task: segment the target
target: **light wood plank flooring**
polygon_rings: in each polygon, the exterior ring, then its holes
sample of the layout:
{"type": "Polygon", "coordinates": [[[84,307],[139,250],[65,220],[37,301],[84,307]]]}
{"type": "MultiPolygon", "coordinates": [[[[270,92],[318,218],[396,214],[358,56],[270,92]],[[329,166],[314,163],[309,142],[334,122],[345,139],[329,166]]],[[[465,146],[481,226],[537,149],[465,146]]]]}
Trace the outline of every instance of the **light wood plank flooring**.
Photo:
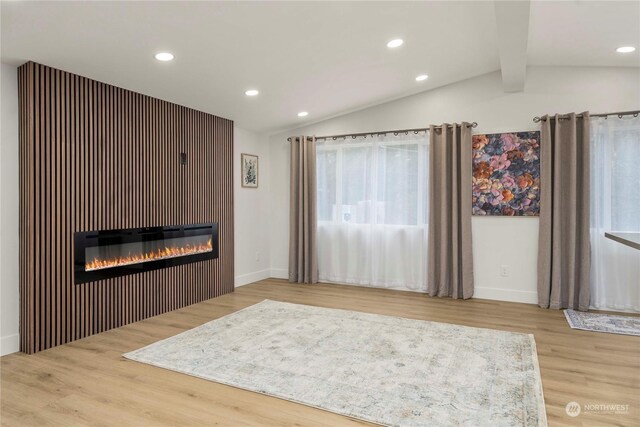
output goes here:
{"type": "Polygon", "coordinates": [[[561,311],[543,310],[532,305],[480,300],[465,301],[435,298],[420,294],[338,285],[291,285],[284,281],[271,279],[238,288],[236,292],[29,356],[18,353],[1,358],[1,424],[7,426],[46,425],[139,426],[145,425],[310,426],[351,426],[368,424],[309,407],[126,360],[120,355],[266,299],[420,319],[535,334],[550,425],[640,426],[640,339],[636,337],[578,331],[569,328],[561,311]],[[565,405],[571,401],[594,404],[629,404],[629,412],[622,414],[604,414],[584,413],[573,419],[565,414],[565,405]]]}

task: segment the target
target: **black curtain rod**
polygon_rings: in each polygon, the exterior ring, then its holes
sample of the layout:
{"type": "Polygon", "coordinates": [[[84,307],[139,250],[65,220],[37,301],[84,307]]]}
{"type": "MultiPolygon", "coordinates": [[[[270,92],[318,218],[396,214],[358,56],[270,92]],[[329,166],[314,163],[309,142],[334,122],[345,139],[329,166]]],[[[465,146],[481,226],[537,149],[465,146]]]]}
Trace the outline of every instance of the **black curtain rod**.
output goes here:
{"type": "MultiPolygon", "coordinates": [[[[635,110],[631,111],[615,112],[595,114],[590,114],[590,117],[606,117],[612,115],[616,115],[620,118],[626,115],[633,115],[634,117],[638,117],[640,110],[635,110]]],[[[543,121],[545,120],[538,116],[537,116],[532,119],[536,123],[543,121]]],[[[565,119],[570,116],[567,114],[557,116],[561,119],[565,119]]],[[[582,114],[576,114],[576,117],[582,117],[582,114]]],[[[555,119],[555,116],[550,116],[550,119],[555,119]]]]}
{"type": "MultiPolygon", "coordinates": [[[[431,128],[417,128],[415,129],[389,130],[385,131],[370,132],[349,134],[335,135],[324,136],[316,137],[316,140],[324,140],[331,139],[336,140],[339,138],[345,138],[350,137],[354,139],[361,136],[365,137],[370,135],[375,136],[385,135],[391,133],[395,135],[403,134],[407,135],[410,133],[418,134],[419,132],[423,132],[428,130],[431,128]]],[[[468,123],[468,127],[474,128],[478,126],[477,122],[473,122],[469,124],[468,123]]],[[[441,124],[440,126],[433,126],[436,128],[442,128],[441,124]]],[[[286,140],[291,142],[291,136],[286,140]]],[[[306,137],[309,139],[312,137],[306,137]]],[[[451,125],[447,125],[450,127],[451,125]]]]}

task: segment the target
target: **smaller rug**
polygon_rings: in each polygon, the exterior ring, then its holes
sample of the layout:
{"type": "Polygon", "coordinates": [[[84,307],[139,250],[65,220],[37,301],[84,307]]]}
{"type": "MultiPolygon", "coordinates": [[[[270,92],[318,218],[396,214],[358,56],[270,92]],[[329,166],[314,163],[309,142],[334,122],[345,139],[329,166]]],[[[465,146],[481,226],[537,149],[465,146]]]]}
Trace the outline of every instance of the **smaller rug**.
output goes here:
{"type": "Polygon", "coordinates": [[[571,328],[576,329],[617,334],[640,336],[640,317],[625,316],[595,313],[581,312],[568,309],[563,311],[571,328]]]}

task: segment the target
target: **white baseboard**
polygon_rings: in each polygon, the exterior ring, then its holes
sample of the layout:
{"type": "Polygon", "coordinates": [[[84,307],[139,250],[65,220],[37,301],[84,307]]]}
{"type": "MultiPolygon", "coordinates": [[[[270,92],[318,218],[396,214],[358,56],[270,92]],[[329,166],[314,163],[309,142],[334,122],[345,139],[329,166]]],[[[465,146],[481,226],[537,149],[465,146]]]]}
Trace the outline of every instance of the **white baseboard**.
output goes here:
{"type": "Polygon", "coordinates": [[[473,298],[503,301],[536,304],[538,303],[537,295],[537,291],[526,291],[495,288],[479,287],[475,287],[473,298]]]}
{"type": "Polygon", "coordinates": [[[261,280],[266,279],[270,277],[270,271],[268,268],[263,270],[259,271],[241,275],[235,277],[234,283],[235,287],[239,287],[248,284],[261,280]]]}
{"type": "Polygon", "coordinates": [[[287,269],[275,268],[271,268],[270,271],[270,277],[273,278],[283,279],[287,279],[289,278],[288,271],[287,269]]]}
{"type": "Polygon", "coordinates": [[[15,333],[17,334],[8,335],[0,338],[0,356],[2,356],[17,352],[19,351],[20,341],[19,334],[15,333]]]}
{"type": "MultiPolygon", "coordinates": [[[[474,294],[474,298],[523,303],[536,304],[538,303],[536,291],[531,291],[513,290],[501,288],[475,287],[474,294]]],[[[267,278],[288,279],[288,270],[283,268],[271,268],[271,269],[236,277],[236,286],[239,286],[267,278]],[[249,276],[252,278],[249,281],[239,280],[249,276]]]]}

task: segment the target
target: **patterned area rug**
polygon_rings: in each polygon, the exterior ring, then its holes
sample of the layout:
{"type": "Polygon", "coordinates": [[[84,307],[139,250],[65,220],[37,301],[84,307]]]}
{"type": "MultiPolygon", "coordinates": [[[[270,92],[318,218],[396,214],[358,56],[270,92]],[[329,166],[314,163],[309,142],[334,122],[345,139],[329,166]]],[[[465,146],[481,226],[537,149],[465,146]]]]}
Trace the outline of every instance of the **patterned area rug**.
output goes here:
{"type": "Polygon", "coordinates": [[[534,337],[530,335],[309,306],[265,300],[260,303],[135,351],[125,354],[126,358],[198,377],[323,409],[359,419],[389,426],[546,426],[546,416],[534,337]]]}
{"type": "Polygon", "coordinates": [[[617,334],[640,336],[640,317],[636,317],[584,312],[576,311],[569,309],[564,311],[565,316],[571,328],[599,332],[603,332],[617,334]]]}

